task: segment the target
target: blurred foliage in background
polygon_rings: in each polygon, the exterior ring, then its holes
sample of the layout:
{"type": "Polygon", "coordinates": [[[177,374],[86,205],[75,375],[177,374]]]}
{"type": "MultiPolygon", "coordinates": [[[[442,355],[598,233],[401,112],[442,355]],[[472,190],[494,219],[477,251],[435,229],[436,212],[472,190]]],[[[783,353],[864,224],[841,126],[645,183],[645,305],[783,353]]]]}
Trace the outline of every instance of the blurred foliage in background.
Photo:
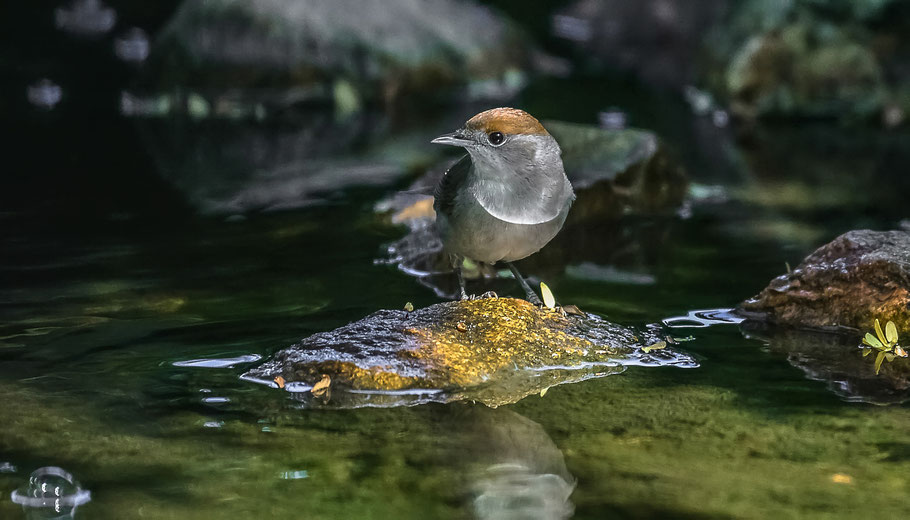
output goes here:
{"type": "MultiPolygon", "coordinates": [[[[684,105],[719,129],[734,123],[736,140],[761,139],[763,121],[821,121],[828,125],[855,124],[872,130],[902,128],[910,105],[910,4],[897,0],[642,0],[566,0],[557,2],[422,0],[319,1],[315,0],[168,0],[164,1],[88,0],[49,1],[5,2],[0,9],[0,115],[16,123],[0,197],[5,207],[29,206],[48,213],[74,206],[74,197],[105,202],[78,210],[105,213],[166,207],[177,215],[203,198],[226,212],[270,204],[279,190],[305,201],[311,190],[273,180],[306,174],[322,188],[344,170],[348,185],[375,184],[422,171],[439,159],[425,148],[425,135],[454,124],[477,108],[516,103],[543,117],[624,126],[629,112],[632,126],[647,126],[673,141],[673,132],[708,143],[703,159],[715,164],[725,138],[716,131],[681,128],[677,105],[684,105]],[[251,186],[244,178],[257,169],[272,171],[273,182],[251,186]],[[358,160],[327,163],[324,158],[360,154],[358,160]],[[226,187],[216,193],[195,190],[202,184],[226,187]],[[247,127],[229,129],[216,121],[244,122],[247,127]]],[[[692,145],[676,143],[687,155],[692,145]]]]}

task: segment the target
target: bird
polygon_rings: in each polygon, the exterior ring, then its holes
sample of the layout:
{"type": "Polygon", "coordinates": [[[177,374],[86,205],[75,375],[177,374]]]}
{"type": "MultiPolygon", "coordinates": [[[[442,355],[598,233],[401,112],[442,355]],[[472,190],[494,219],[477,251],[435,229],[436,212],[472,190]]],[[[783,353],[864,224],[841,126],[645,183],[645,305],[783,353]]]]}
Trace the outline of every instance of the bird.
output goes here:
{"type": "Polygon", "coordinates": [[[536,118],[521,109],[502,107],[484,111],[472,117],[458,130],[435,138],[430,143],[463,147],[467,153],[447,170],[434,190],[434,207],[439,235],[457,277],[461,300],[468,299],[461,267],[464,258],[492,265],[505,262],[531,302],[540,306],[540,299],[513,263],[537,252],[553,239],[562,228],[575,197],[572,186],[565,173],[559,145],[536,118]]]}

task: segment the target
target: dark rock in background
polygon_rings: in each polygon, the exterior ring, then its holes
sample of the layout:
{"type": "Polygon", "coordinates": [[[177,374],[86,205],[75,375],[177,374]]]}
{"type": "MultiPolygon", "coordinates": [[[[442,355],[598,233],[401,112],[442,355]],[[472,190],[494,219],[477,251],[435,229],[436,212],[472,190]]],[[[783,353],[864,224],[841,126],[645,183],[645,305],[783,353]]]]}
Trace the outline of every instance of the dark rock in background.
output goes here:
{"type": "Polygon", "coordinates": [[[905,111],[908,107],[901,99],[902,78],[894,75],[903,66],[891,67],[902,29],[899,22],[887,24],[888,10],[898,2],[818,2],[814,1],[782,2],[742,2],[726,23],[714,29],[706,47],[707,52],[718,67],[705,70],[705,77],[712,88],[726,96],[734,113],[747,118],[776,115],[851,119],[884,116],[886,109],[893,106],[905,111]]]}
{"type": "Polygon", "coordinates": [[[704,36],[711,27],[720,22],[728,6],[726,0],[644,0],[632,2],[620,0],[579,0],[555,12],[552,19],[552,31],[556,36],[572,42],[579,52],[579,59],[589,63],[633,72],[646,82],[673,87],[679,87],[696,82],[699,77],[698,56],[702,48],[704,36]]]}
{"type": "Polygon", "coordinates": [[[393,101],[406,94],[438,99],[505,98],[517,91],[523,83],[531,45],[516,26],[488,8],[473,3],[448,0],[343,0],[330,2],[303,0],[185,0],[156,41],[147,83],[164,88],[179,86],[202,87],[295,89],[300,101],[331,101],[338,87],[353,90],[361,100],[393,101]]]}
{"type": "Polygon", "coordinates": [[[733,113],[746,119],[776,116],[808,118],[822,117],[849,120],[877,118],[888,128],[902,124],[910,107],[910,38],[910,4],[896,0],[869,1],[825,0],[797,0],[789,2],[709,0],[651,0],[635,2],[581,0],[553,14],[553,33],[573,43],[581,60],[604,67],[631,71],[646,82],[678,88],[693,84],[707,87],[731,107],[733,113]]]}
{"type": "Polygon", "coordinates": [[[910,233],[903,231],[880,232],[862,230],[848,232],[815,251],[790,273],[775,278],[759,295],[740,304],[737,312],[747,317],[777,324],[809,328],[830,328],[847,327],[864,330],[871,330],[874,320],[893,321],[899,331],[910,331],[910,233]]]}

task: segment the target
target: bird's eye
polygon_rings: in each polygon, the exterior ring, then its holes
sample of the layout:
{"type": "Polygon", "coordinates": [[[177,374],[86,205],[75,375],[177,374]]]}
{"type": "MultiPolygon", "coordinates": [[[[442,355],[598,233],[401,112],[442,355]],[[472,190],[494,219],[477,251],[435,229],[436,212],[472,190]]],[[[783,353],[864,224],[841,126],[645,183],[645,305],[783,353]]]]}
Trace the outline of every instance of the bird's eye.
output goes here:
{"type": "Polygon", "coordinates": [[[504,135],[500,132],[491,132],[493,133],[488,134],[488,140],[490,144],[496,146],[501,145],[504,141],[504,135]]]}

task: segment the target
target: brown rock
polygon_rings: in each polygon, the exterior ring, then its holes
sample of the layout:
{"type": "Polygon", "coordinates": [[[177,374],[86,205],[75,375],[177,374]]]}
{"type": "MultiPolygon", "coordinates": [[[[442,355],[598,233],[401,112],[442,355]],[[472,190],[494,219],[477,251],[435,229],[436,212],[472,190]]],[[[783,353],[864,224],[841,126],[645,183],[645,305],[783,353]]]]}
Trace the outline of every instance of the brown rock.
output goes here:
{"type": "Polygon", "coordinates": [[[910,329],[910,233],[903,231],[878,232],[867,230],[859,230],[846,233],[815,251],[790,273],[777,277],[758,295],[740,304],[737,312],[747,317],[796,327],[817,328],[847,327],[865,330],[871,329],[875,318],[893,321],[901,333],[910,329]]]}

